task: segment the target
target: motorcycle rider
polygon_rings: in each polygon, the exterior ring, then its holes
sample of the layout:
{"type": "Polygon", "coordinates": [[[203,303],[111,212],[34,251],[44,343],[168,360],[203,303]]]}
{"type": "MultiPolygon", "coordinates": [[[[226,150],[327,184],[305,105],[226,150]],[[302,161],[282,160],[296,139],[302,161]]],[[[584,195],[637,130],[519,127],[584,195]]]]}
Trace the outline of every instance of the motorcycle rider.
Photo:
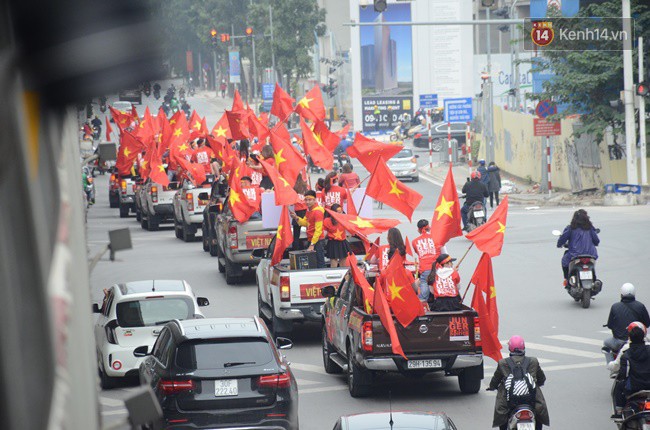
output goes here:
{"type": "Polygon", "coordinates": [[[465,202],[461,210],[461,216],[463,224],[463,230],[467,231],[468,215],[469,209],[474,202],[483,202],[485,198],[489,196],[487,186],[481,182],[481,174],[477,171],[471,172],[471,180],[466,182],[463,187],[462,192],[465,196],[465,202]]]}
{"type": "Polygon", "coordinates": [[[606,327],[612,331],[612,336],[604,341],[603,351],[605,352],[607,364],[614,360],[614,354],[620,351],[627,341],[628,337],[627,327],[634,321],[639,321],[647,327],[650,323],[650,317],[644,304],[635,299],[635,288],[633,284],[629,283],[624,283],[621,288],[621,300],[613,304],[611,307],[606,327]]]}
{"type": "Polygon", "coordinates": [[[614,388],[612,392],[615,408],[615,413],[610,417],[614,419],[621,418],[622,411],[626,401],[626,397],[639,391],[650,389],[650,346],[645,344],[645,337],[647,333],[646,325],[638,321],[634,321],[627,327],[627,331],[630,342],[629,349],[622,354],[620,368],[614,388]]]}
{"type": "Polygon", "coordinates": [[[581,209],[574,212],[570,225],[566,227],[557,242],[558,249],[567,243],[568,249],[564,254],[561,261],[564,278],[564,286],[568,291],[569,287],[569,267],[571,260],[580,255],[590,255],[597,259],[598,255],[596,247],[600,241],[598,237],[596,229],[594,228],[586,211],[581,209]]]}
{"type": "MultiPolygon", "coordinates": [[[[493,427],[498,427],[502,430],[506,430],[511,407],[508,406],[507,393],[505,385],[508,376],[512,373],[508,358],[504,358],[498,361],[497,368],[486,391],[491,391],[498,390],[496,395],[493,423],[493,427]]],[[[524,369],[531,376],[535,383],[535,404],[530,406],[534,408],[536,430],[540,430],[543,425],[550,426],[550,421],[548,411],[545,400],[540,387],[544,385],[546,378],[537,358],[528,356],[529,362],[528,369],[524,369]]],[[[525,358],[525,340],[520,336],[515,335],[510,338],[508,342],[508,346],[510,353],[510,359],[516,363],[522,363],[525,358]]]]}

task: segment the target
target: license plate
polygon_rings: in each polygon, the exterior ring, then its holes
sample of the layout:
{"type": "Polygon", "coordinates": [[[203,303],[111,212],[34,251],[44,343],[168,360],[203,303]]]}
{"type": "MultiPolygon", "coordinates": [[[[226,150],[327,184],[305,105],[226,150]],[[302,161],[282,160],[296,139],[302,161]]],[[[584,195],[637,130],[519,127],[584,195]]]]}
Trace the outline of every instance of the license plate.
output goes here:
{"type": "Polygon", "coordinates": [[[592,271],[580,271],[579,274],[580,279],[583,280],[591,280],[593,279],[593,275],[592,271]]]}
{"type": "Polygon", "coordinates": [[[246,245],[247,249],[260,248],[267,248],[270,244],[273,238],[273,235],[266,235],[262,236],[246,236],[246,245]]]}
{"type": "Polygon", "coordinates": [[[474,212],[474,214],[475,218],[482,217],[486,216],[485,215],[484,211],[478,211],[474,212]]]}
{"type": "Polygon", "coordinates": [[[215,380],[215,396],[217,397],[238,396],[238,389],[237,380],[215,380]]]}
{"type": "Polygon", "coordinates": [[[535,427],[533,423],[517,423],[517,430],[535,430],[534,427],[535,427]]]}
{"type": "Polygon", "coordinates": [[[407,366],[408,369],[416,369],[437,368],[442,368],[442,359],[432,359],[430,360],[409,360],[407,366]]]}

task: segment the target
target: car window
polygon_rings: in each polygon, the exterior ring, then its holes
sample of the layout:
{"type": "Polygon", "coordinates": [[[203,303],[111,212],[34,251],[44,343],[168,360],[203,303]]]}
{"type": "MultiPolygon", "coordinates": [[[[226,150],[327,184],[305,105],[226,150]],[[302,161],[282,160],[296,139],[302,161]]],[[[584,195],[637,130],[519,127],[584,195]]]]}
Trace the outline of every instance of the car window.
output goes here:
{"type": "Polygon", "coordinates": [[[114,299],[114,293],[111,291],[108,296],[106,300],[106,302],[103,311],[104,316],[108,317],[110,313],[111,309],[114,299]]]}
{"type": "Polygon", "coordinates": [[[169,330],[164,328],[163,328],[159,336],[154,345],[152,350],[152,354],[157,360],[162,362],[161,358],[162,356],[162,352],[163,348],[167,345],[167,342],[170,336],[169,330]]]}
{"type": "Polygon", "coordinates": [[[350,284],[350,281],[349,277],[346,277],[341,284],[341,285],[339,289],[339,297],[346,302],[349,301],[350,284]]]}
{"type": "Polygon", "coordinates": [[[393,157],[398,158],[410,158],[414,155],[412,155],[412,151],[409,149],[403,149],[393,157]]]}
{"type": "Polygon", "coordinates": [[[182,368],[190,370],[225,369],[231,367],[257,367],[274,361],[273,352],[271,346],[264,338],[235,338],[233,339],[216,339],[207,341],[187,342],[179,345],[176,355],[176,365],[182,368]]]}
{"type": "Polygon", "coordinates": [[[182,320],[192,318],[194,314],[194,306],[191,298],[181,297],[172,297],[170,298],[159,298],[129,301],[118,303],[116,309],[118,323],[120,327],[139,327],[161,325],[171,320],[176,319],[182,320]]]}
{"type": "Polygon", "coordinates": [[[338,419],[333,429],[334,430],[341,430],[342,426],[341,428],[341,419],[338,419]]]}
{"type": "Polygon", "coordinates": [[[161,343],[160,358],[159,360],[164,367],[168,367],[172,353],[173,340],[170,333],[165,340],[161,343]]]}

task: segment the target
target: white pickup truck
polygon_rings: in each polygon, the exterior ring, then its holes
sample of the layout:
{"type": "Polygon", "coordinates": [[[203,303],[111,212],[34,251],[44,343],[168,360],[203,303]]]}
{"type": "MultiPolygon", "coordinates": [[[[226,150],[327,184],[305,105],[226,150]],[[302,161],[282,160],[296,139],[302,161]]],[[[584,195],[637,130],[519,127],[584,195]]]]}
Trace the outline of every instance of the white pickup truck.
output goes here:
{"type": "MultiPolygon", "coordinates": [[[[271,258],[275,243],[275,238],[266,250],[254,250],[253,255],[261,258],[256,270],[256,280],[258,288],[258,314],[270,327],[275,336],[282,336],[287,335],[292,331],[294,323],[303,323],[307,321],[322,322],[321,307],[325,299],[321,294],[321,289],[326,286],[333,286],[337,288],[348,271],[348,267],[291,270],[289,259],[285,258],[277,265],[271,267],[271,258]]],[[[366,254],[362,243],[357,238],[349,238],[351,248],[359,259],[366,254]]],[[[306,239],[302,238],[303,244],[302,250],[307,248],[306,239]]],[[[285,253],[284,258],[288,255],[289,248],[285,253]]]]}
{"type": "Polygon", "coordinates": [[[203,214],[205,206],[209,204],[212,183],[215,176],[209,175],[204,183],[199,187],[194,186],[191,181],[184,179],[180,188],[173,197],[173,218],[176,238],[181,239],[186,242],[190,242],[194,241],[196,233],[201,227],[203,220],[203,214]]]}
{"type": "Polygon", "coordinates": [[[119,184],[118,203],[120,218],[124,218],[128,217],[130,211],[135,212],[134,198],[134,194],[136,186],[134,179],[130,177],[120,177],[119,180],[119,184]]]}
{"type": "Polygon", "coordinates": [[[178,189],[179,182],[170,182],[168,186],[164,186],[156,183],[148,179],[139,189],[140,194],[141,216],[141,227],[150,231],[157,231],[161,222],[170,222],[173,218],[173,210],[172,203],[174,195],[178,189]]]}

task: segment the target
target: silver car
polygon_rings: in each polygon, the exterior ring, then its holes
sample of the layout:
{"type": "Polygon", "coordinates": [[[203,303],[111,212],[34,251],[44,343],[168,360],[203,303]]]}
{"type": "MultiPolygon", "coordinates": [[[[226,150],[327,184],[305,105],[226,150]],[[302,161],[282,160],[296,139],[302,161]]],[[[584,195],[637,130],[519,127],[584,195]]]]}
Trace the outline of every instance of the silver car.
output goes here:
{"type": "Polygon", "coordinates": [[[419,173],[417,163],[417,159],[419,156],[414,154],[412,150],[408,148],[404,148],[389,160],[388,160],[387,164],[392,173],[399,179],[409,179],[415,182],[419,182],[419,173]]]}

